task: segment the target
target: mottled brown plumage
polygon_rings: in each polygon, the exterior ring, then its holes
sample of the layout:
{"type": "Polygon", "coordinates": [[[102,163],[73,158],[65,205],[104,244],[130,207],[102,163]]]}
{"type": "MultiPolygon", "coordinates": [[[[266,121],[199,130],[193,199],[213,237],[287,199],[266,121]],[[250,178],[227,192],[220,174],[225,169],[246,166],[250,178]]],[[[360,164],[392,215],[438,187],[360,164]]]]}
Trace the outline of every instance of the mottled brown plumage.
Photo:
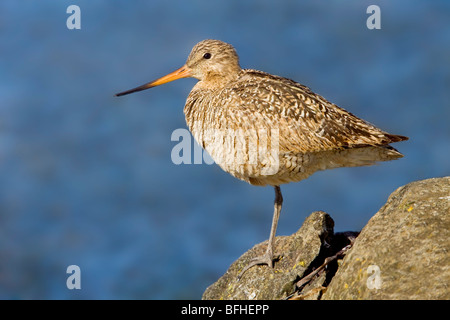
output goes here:
{"type": "Polygon", "coordinates": [[[254,185],[271,185],[275,187],[275,201],[274,216],[267,250],[265,255],[254,260],[242,273],[252,266],[258,264],[267,264],[273,267],[273,249],[277,224],[282,202],[280,185],[305,179],[316,171],[335,168],[371,165],[377,162],[401,158],[403,156],[388,144],[409,139],[406,137],[387,133],[328,101],[308,88],[289,79],[250,69],[241,69],[237,55],[232,45],[216,40],[204,40],[193,48],[184,66],[171,74],[142,86],[119,94],[121,95],[145,89],[184,77],[193,77],[199,80],[188,96],[184,110],[188,126],[196,140],[211,156],[222,169],[236,177],[254,185]]]}

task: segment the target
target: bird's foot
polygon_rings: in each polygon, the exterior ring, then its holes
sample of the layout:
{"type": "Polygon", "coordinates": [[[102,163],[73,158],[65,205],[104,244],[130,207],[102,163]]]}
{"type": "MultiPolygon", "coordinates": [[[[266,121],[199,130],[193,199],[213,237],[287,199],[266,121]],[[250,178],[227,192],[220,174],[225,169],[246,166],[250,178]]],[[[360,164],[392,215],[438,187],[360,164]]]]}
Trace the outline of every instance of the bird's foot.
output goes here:
{"type": "Polygon", "coordinates": [[[257,265],[266,265],[272,268],[274,267],[274,260],[278,260],[278,256],[274,259],[273,253],[265,251],[267,252],[263,255],[252,259],[249,263],[239,274],[237,278],[238,282],[240,280],[244,273],[250,269],[251,268],[257,265]]]}

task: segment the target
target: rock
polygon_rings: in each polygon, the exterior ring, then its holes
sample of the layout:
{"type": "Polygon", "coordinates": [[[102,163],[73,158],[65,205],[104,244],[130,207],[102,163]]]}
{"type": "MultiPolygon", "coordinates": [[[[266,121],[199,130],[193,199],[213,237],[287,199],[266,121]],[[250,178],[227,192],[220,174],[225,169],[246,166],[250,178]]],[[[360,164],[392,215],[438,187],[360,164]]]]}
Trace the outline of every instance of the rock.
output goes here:
{"type": "Polygon", "coordinates": [[[264,266],[256,266],[248,270],[238,282],[237,278],[240,272],[249,262],[253,258],[263,254],[266,249],[267,241],[259,244],[252,248],[231,265],[227,272],[215,283],[208,288],[203,295],[203,299],[277,299],[281,299],[286,297],[293,292],[295,283],[305,272],[311,264],[319,255],[324,243],[333,233],[334,222],[327,213],[318,211],[311,214],[305,221],[302,226],[297,232],[290,236],[282,236],[276,237],[275,248],[275,254],[282,253],[283,255],[280,260],[275,262],[274,269],[264,266]]]}
{"type": "Polygon", "coordinates": [[[425,180],[411,183],[396,190],[389,198],[387,202],[363,229],[356,240],[352,249],[348,252],[322,299],[450,299],[450,177],[425,180]]]}
{"type": "Polygon", "coordinates": [[[334,222],[328,214],[320,211],[312,213],[297,232],[290,236],[276,237],[275,251],[283,255],[273,269],[266,266],[259,266],[249,269],[238,282],[237,276],[253,257],[263,254],[268,242],[260,243],[240,257],[217,282],[211,285],[204,293],[203,299],[280,299],[288,298],[301,299],[450,299],[450,293],[450,241],[450,177],[425,180],[411,183],[396,190],[389,198],[386,204],[370,220],[355,240],[357,232],[333,233],[334,222]],[[329,262],[327,266],[323,264],[325,260],[329,262]],[[354,243],[352,247],[348,246],[350,242],[354,243]],[[345,247],[345,252],[339,251],[345,247]],[[345,254],[345,258],[338,261],[345,254]]]}

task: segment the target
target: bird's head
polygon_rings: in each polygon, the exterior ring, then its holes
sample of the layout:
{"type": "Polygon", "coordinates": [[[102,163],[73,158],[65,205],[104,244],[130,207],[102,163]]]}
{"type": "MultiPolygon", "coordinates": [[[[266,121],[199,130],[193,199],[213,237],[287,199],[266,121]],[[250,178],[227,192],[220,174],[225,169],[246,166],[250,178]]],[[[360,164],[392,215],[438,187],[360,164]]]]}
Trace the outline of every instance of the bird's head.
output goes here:
{"type": "Polygon", "coordinates": [[[116,96],[120,96],[147,89],[182,78],[191,77],[195,78],[201,81],[206,81],[225,82],[236,77],[241,70],[238,56],[233,46],[224,42],[217,40],[212,40],[208,39],[197,43],[192,50],[185,64],[180,68],[158,79],[133,89],[116,94],[116,96]]]}

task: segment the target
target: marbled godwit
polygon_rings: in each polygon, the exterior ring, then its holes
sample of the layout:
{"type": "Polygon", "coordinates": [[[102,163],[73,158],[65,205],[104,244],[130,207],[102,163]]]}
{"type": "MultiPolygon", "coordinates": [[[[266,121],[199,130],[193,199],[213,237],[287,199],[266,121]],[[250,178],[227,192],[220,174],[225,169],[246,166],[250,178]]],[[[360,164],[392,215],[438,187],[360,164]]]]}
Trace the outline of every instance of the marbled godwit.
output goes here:
{"type": "Polygon", "coordinates": [[[157,86],[180,78],[191,77],[201,80],[194,86],[188,97],[184,109],[187,124],[197,142],[205,149],[222,169],[236,177],[253,185],[272,185],[275,191],[274,211],[269,240],[265,254],[252,260],[250,264],[244,268],[240,275],[253,266],[263,264],[273,267],[274,257],[273,251],[277,226],[283,200],[279,185],[305,179],[316,171],[341,167],[348,167],[372,165],[378,161],[385,161],[401,158],[402,154],[388,144],[405,140],[407,137],[387,133],[333,104],[304,86],[289,79],[250,69],[241,69],[238,56],[232,45],[216,40],[205,40],[194,46],[184,66],[168,75],[133,89],[115,95],[120,96],[157,86]]]}

